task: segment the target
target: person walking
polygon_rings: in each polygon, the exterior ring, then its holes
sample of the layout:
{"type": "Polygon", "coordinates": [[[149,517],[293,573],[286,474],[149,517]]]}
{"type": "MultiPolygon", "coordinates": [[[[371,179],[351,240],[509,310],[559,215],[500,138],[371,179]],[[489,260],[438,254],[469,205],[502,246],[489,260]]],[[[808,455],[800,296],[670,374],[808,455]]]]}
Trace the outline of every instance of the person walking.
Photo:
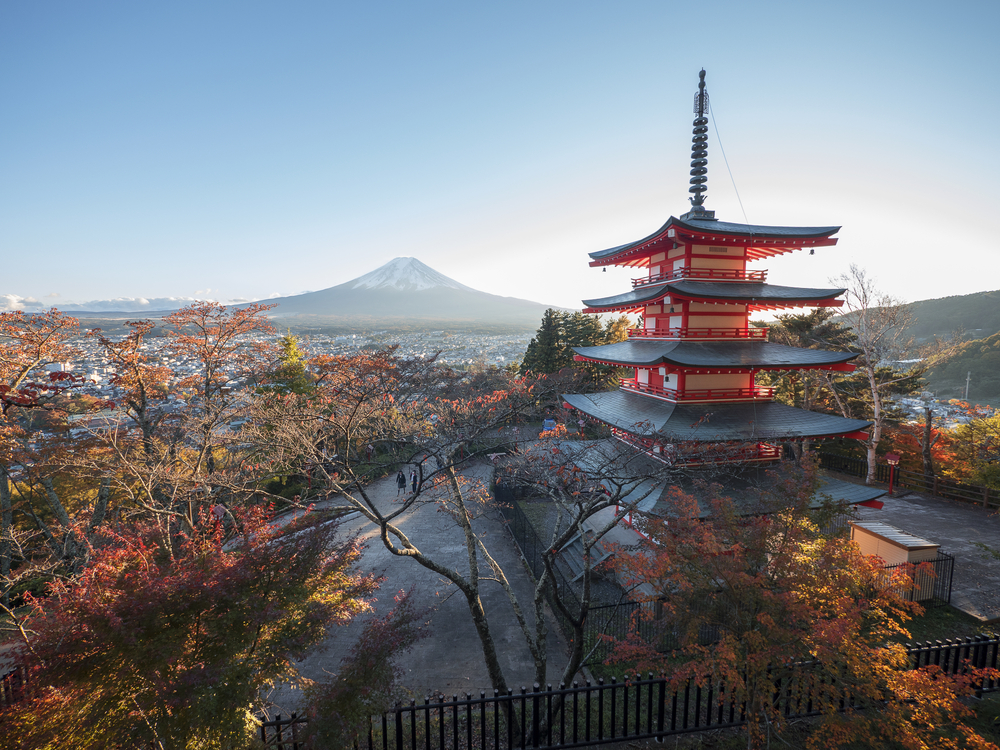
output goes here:
{"type": "Polygon", "coordinates": [[[403,472],[400,470],[397,475],[396,479],[397,489],[397,497],[405,491],[406,485],[406,478],[403,472]]]}
{"type": "Polygon", "coordinates": [[[416,493],[418,480],[418,477],[416,469],[412,469],[410,474],[411,490],[412,493],[416,493]]]}

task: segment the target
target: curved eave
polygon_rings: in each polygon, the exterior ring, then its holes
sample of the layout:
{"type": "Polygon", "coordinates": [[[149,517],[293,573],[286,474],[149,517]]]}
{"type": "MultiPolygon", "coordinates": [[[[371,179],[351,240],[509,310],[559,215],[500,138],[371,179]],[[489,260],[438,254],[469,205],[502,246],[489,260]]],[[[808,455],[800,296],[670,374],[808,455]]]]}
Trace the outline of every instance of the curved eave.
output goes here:
{"type": "Polygon", "coordinates": [[[871,422],[806,411],[775,402],[691,404],[680,404],[651,398],[628,391],[611,391],[591,394],[564,394],[563,398],[570,406],[603,423],[640,437],[657,437],[669,442],[727,442],[776,441],[794,439],[817,439],[835,437],[861,437],[861,431],[871,426],[871,422]]]}
{"type": "Polygon", "coordinates": [[[682,220],[672,216],[662,227],[646,237],[636,241],[604,250],[589,253],[591,266],[621,265],[642,267],[648,265],[648,258],[652,253],[660,251],[663,244],[712,244],[746,246],[749,259],[754,260],[773,256],[799,249],[835,245],[838,240],[829,236],[840,230],[841,226],[817,227],[788,227],[738,224],[711,220],[682,220]]]}
{"type": "Polygon", "coordinates": [[[690,301],[744,304],[750,305],[752,311],[786,309],[804,306],[823,307],[839,307],[844,303],[836,298],[846,290],[842,289],[820,289],[779,286],[761,283],[708,282],[702,281],[680,280],[641,287],[625,293],[608,297],[583,300],[584,312],[592,313],[633,311],[657,302],[667,296],[690,301]]]}
{"type": "Polygon", "coordinates": [[[679,370],[729,370],[733,371],[818,369],[852,371],[856,368],[848,362],[857,357],[857,353],[801,348],[764,342],[711,342],[630,340],[601,346],[585,347],[572,347],[579,359],[608,365],[628,367],[653,367],[664,366],[679,370]]]}

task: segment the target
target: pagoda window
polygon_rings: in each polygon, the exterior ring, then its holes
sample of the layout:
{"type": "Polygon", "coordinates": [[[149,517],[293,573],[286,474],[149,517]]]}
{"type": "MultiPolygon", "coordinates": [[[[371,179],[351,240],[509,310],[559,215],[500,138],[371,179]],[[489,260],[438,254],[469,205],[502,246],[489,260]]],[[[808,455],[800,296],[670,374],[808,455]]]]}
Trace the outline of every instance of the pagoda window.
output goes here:
{"type": "Polygon", "coordinates": [[[645,317],[645,326],[646,330],[656,330],[657,317],[645,317]]]}
{"type": "Polygon", "coordinates": [[[645,369],[637,369],[637,379],[639,384],[644,385],[649,385],[649,371],[645,369]]]}

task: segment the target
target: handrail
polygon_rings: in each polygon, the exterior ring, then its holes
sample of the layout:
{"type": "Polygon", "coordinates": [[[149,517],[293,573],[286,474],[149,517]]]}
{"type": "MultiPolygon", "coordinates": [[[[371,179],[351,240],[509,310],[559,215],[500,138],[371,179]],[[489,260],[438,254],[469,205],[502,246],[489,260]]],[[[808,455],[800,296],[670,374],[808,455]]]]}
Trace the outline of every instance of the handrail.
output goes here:
{"type": "Polygon", "coordinates": [[[662,386],[639,383],[636,378],[622,378],[620,384],[621,389],[643,392],[662,397],[680,401],[739,399],[772,399],[775,391],[774,387],[755,386],[751,388],[688,389],[681,390],[668,388],[662,386]]]}
{"type": "Polygon", "coordinates": [[[658,283],[685,278],[704,280],[750,282],[765,282],[767,275],[767,270],[760,270],[746,271],[723,269],[709,269],[689,268],[685,267],[631,280],[633,288],[658,283]]]}
{"type": "Polygon", "coordinates": [[[695,338],[702,339],[767,339],[768,328],[693,328],[689,327],[679,328],[658,328],[652,329],[633,329],[629,331],[629,337],[649,337],[673,339],[695,338]]]}

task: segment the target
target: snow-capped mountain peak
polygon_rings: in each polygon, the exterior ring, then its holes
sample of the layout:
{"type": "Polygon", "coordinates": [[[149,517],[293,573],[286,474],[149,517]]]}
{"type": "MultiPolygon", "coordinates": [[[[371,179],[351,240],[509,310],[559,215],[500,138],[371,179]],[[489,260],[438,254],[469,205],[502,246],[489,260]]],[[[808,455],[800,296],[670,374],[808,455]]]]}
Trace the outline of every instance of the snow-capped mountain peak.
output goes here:
{"type": "Polygon", "coordinates": [[[436,271],[413,257],[398,257],[375,270],[355,279],[351,285],[352,289],[394,289],[412,291],[419,291],[439,287],[476,291],[436,271]]]}

